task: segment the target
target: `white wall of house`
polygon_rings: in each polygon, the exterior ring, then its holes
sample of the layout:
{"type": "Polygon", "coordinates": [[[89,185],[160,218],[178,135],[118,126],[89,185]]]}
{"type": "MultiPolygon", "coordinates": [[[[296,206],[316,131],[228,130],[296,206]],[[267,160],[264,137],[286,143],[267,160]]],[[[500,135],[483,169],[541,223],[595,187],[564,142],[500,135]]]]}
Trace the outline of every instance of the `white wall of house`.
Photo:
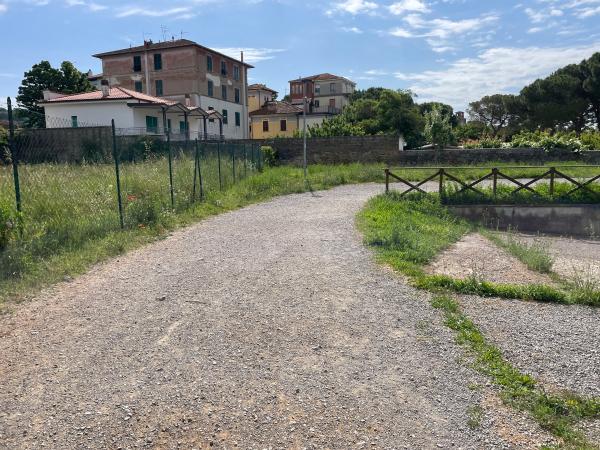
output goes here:
{"type": "Polygon", "coordinates": [[[72,117],[76,115],[79,127],[94,126],[110,126],[113,118],[118,128],[129,128],[134,127],[134,114],[132,109],[127,105],[127,101],[108,101],[91,102],[53,103],[44,104],[45,114],[47,118],[46,125],[49,128],[62,128],[71,127],[72,117]]]}
{"type": "MultiPolygon", "coordinates": [[[[207,111],[211,108],[222,114],[224,109],[228,111],[228,123],[223,125],[223,133],[226,139],[243,139],[247,137],[248,133],[244,126],[244,115],[247,110],[246,106],[212,97],[200,96],[200,104],[201,108],[207,111]],[[236,127],[235,120],[235,112],[240,113],[240,125],[236,127]]],[[[217,119],[212,123],[208,123],[208,134],[219,134],[219,123],[217,119]]],[[[220,94],[220,87],[218,90],[215,85],[215,95],[220,94]]],[[[233,96],[233,91],[229,93],[233,96]]]]}

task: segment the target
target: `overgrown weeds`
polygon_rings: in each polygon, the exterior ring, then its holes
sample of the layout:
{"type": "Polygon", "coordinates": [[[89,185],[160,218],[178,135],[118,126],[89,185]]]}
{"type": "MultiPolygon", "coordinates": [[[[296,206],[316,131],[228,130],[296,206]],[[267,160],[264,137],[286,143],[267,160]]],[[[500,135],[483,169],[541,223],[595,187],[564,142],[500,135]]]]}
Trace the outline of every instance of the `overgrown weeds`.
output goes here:
{"type": "Polygon", "coordinates": [[[554,257],[550,254],[549,245],[538,239],[534,239],[529,243],[522,239],[519,239],[514,230],[509,230],[503,234],[482,230],[481,232],[489,239],[501,248],[503,248],[522,262],[530,269],[542,273],[551,273],[554,262],[554,257]]]}

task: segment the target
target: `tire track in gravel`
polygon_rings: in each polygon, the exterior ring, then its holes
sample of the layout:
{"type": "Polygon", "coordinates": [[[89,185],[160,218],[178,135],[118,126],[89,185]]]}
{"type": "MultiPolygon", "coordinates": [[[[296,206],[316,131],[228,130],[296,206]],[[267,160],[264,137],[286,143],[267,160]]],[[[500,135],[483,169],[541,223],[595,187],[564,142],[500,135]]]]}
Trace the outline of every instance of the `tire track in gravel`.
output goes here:
{"type": "Polygon", "coordinates": [[[380,185],[343,186],[326,192],[287,196],[215,217],[172,234],[166,239],[99,266],[73,281],[50,288],[0,321],[0,447],[5,448],[245,448],[474,448],[511,447],[492,428],[472,431],[467,425],[469,407],[480,402],[484,393],[467,386],[486,382],[459,361],[464,356],[424,295],[405,285],[400,278],[376,265],[354,226],[354,216],[369,197],[383,191],[380,185]]]}

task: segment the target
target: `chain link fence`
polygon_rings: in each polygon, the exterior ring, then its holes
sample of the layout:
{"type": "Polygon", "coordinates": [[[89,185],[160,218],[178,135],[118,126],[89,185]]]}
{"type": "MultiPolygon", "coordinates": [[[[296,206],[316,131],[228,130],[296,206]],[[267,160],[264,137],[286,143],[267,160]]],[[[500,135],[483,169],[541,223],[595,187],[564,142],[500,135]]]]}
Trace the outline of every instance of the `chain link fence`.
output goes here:
{"type": "Polygon", "coordinates": [[[52,128],[31,129],[21,127],[12,120],[9,103],[9,132],[5,143],[0,142],[0,281],[18,276],[25,271],[27,265],[48,259],[66,250],[80,248],[93,239],[110,239],[111,234],[127,229],[166,225],[174,219],[174,214],[184,212],[200,202],[207,201],[263,168],[262,152],[257,145],[222,141],[215,142],[184,136],[132,134],[131,130],[80,123],[74,129],[71,123],[58,124],[59,119],[52,119],[52,128]]]}

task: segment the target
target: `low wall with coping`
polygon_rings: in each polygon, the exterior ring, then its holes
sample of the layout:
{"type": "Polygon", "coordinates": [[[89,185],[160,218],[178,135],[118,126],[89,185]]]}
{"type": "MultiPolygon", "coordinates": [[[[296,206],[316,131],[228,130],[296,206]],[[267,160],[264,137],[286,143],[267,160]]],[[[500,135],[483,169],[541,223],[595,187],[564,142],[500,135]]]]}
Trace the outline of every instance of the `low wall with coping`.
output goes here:
{"type": "Polygon", "coordinates": [[[505,230],[509,228],[524,232],[539,233],[571,236],[596,237],[600,236],[600,205],[453,205],[448,207],[454,214],[472,221],[481,223],[489,228],[505,230]]]}
{"type": "MultiPolygon", "coordinates": [[[[374,136],[350,136],[327,138],[307,138],[307,156],[309,164],[321,163],[326,164],[362,162],[360,163],[380,163],[392,166],[459,165],[482,164],[499,161],[520,164],[542,164],[553,161],[579,161],[586,164],[600,164],[600,151],[586,151],[577,153],[564,149],[555,149],[548,151],[540,148],[486,149],[399,150],[399,140],[397,136],[378,135],[374,136]]],[[[274,139],[240,141],[273,147],[278,152],[280,164],[301,165],[303,160],[303,140],[298,138],[274,139]]]]}

